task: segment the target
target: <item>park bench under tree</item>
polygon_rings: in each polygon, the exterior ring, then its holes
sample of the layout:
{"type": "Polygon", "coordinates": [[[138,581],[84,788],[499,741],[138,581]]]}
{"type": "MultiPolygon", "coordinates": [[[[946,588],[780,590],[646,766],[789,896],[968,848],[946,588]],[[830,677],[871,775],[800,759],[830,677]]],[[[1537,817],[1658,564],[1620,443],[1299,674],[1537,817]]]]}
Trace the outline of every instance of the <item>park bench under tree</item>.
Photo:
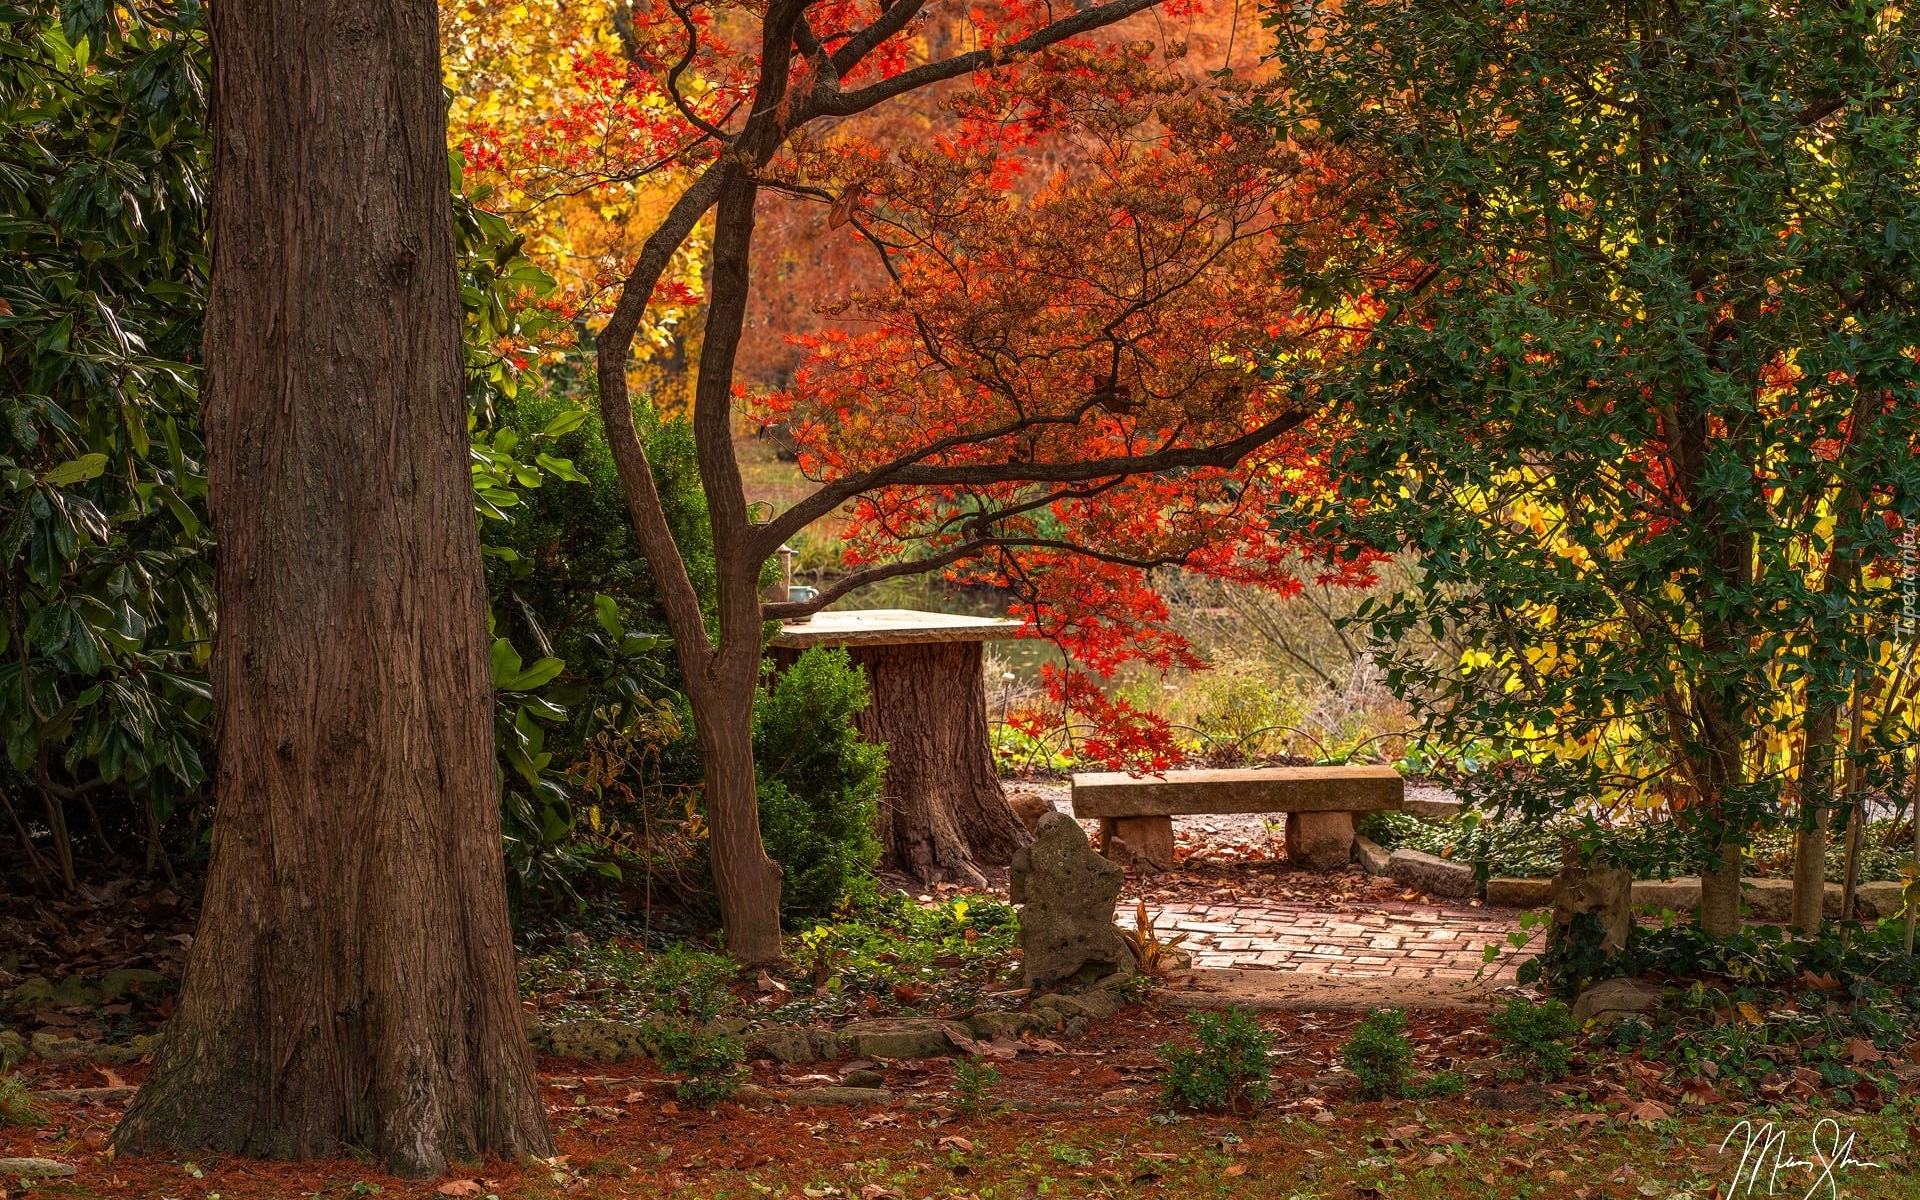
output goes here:
{"type": "Polygon", "coordinates": [[[1072,803],[1075,817],[1100,819],[1102,853],[1132,870],[1161,871],[1173,867],[1172,815],[1286,813],[1286,845],[1290,861],[1319,871],[1337,870],[1351,860],[1355,835],[1354,814],[1404,808],[1404,783],[1397,771],[1385,766],[1353,765],[1189,770],[1142,776],[1119,773],[1085,773],[1072,776],[1072,803]]]}

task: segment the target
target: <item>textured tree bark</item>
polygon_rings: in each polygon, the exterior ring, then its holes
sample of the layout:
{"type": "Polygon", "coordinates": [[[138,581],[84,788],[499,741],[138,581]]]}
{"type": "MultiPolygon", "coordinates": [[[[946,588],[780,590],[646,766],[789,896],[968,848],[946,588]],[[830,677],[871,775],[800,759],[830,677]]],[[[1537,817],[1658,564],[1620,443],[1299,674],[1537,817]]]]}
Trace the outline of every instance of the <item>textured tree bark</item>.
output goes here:
{"type": "Polygon", "coordinates": [[[765,852],[759,825],[757,784],[752,738],[752,706],[757,680],[759,657],[756,651],[719,684],[689,689],[704,767],[703,795],[709,829],[710,861],[729,955],[744,966],[777,962],[781,956],[779,912],[781,869],[765,852]]]}
{"type": "MultiPolygon", "coordinates": [[[[672,623],[703,755],[705,804],[710,830],[710,855],[729,953],[743,967],[774,962],[781,958],[780,869],[765,852],[760,832],[752,739],[752,706],[759,675],[763,624],[758,582],[765,555],[757,551],[743,484],[732,447],[733,369],[745,317],[757,188],[747,172],[732,172],[722,184],[715,214],[710,298],[695,393],[693,431],[714,546],[719,634],[717,647],[704,647],[705,636],[672,623]]],[[[702,623],[696,606],[692,624],[702,623]]]]}
{"type": "Polygon", "coordinates": [[[501,855],[482,573],[470,482],[436,14],[432,0],[224,0],[211,11],[215,57],[213,267],[206,335],[210,509],[219,540],[220,623],[213,665],[217,720],[217,818],[202,919],[165,1042],[114,1140],[121,1152],[198,1149],[296,1159],[362,1148],[402,1175],[436,1174],[455,1155],[552,1153],[517,992],[501,855]]]}
{"type": "MultiPolygon", "coordinates": [[[[976,641],[848,647],[851,661],[866,672],[873,701],[855,719],[863,738],[886,746],[887,764],[879,824],[884,866],[905,872],[924,883],[957,882],[984,885],[980,865],[1004,866],[1032,838],[1011,809],[999,781],[988,740],[982,646],[976,641]]],[[[791,650],[776,651],[783,666],[798,656],[791,650]]]]}
{"type": "Polygon", "coordinates": [[[1806,746],[1799,789],[1804,822],[1810,817],[1810,827],[1796,831],[1791,924],[1807,935],[1818,934],[1823,926],[1826,855],[1830,834],[1833,781],[1833,755],[1837,716],[1834,705],[1819,705],[1805,720],[1806,746]]]}

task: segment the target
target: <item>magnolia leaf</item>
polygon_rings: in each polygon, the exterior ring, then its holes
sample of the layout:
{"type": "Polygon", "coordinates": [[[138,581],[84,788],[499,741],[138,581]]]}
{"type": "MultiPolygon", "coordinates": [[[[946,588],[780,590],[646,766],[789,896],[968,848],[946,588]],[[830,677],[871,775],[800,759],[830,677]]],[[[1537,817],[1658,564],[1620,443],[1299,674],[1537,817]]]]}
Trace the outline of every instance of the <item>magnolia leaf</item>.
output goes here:
{"type": "Polygon", "coordinates": [[[504,688],[521,672],[522,660],[520,656],[506,639],[502,638],[494,641],[491,648],[492,677],[496,688],[504,688]]]}
{"type": "Polygon", "coordinates": [[[624,633],[624,625],[617,601],[609,595],[596,593],[594,600],[597,621],[605,632],[611,637],[619,638],[624,633]]]}
{"type": "Polygon", "coordinates": [[[503,691],[529,691],[540,687],[557,677],[565,666],[564,660],[545,656],[502,683],[496,676],[496,684],[503,691]]]}
{"type": "Polygon", "coordinates": [[[51,469],[41,476],[41,481],[55,487],[63,487],[97,478],[104,472],[107,462],[107,455],[103,453],[91,453],[63,463],[51,469]]]}
{"type": "Polygon", "coordinates": [[[588,479],[576,469],[570,460],[542,453],[537,455],[535,460],[540,468],[561,479],[569,482],[588,483],[588,479]]]}
{"type": "Polygon", "coordinates": [[[569,408],[558,413],[547,422],[542,431],[542,436],[553,437],[560,436],[577,429],[589,419],[589,413],[583,408],[569,408]]]}

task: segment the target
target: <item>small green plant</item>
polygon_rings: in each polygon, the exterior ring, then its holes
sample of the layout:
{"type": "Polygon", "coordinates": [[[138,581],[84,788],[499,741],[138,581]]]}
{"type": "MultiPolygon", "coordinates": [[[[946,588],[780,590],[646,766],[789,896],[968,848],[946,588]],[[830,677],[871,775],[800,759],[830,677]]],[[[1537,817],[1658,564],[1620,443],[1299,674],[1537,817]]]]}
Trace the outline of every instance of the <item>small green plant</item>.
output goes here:
{"type": "Polygon", "coordinates": [[[1272,1038],[1245,1009],[1231,1008],[1222,1013],[1196,1012],[1188,1017],[1198,1046],[1166,1046],[1159,1052],[1168,1069],[1161,1095],[1161,1104],[1170,1109],[1184,1108],[1233,1112],[1249,1111],[1265,1101],[1270,1094],[1269,1075],[1272,1038]]]}
{"type": "Polygon", "coordinates": [[[647,998],[651,1016],[647,1023],[648,1039],[661,1069],[683,1077],[676,1087],[676,1096],[690,1103],[706,1106],[732,1095],[742,1081],[745,1047],[741,1039],[717,1027],[721,1018],[740,1003],[726,986],[736,970],[728,959],[682,947],[675,947],[652,957],[634,979],[635,990],[647,998]]]}
{"type": "Polygon", "coordinates": [[[702,1106],[709,1106],[734,1094],[743,1080],[742,1061],[745,1055],[744,1044],[739,1037],[678,1022],[657,1022],[651,1031],[657,1061],[664,1070],[682,1077],[675,1087],[675,1095],[682,1100],[702,1106]]]}
{"type": "Polygon", "coordinates": [[[1400,1097],[1408,1094],[1414,1050],[1405,1034],[1406,1014],[1400,1009],[1382,1009],[1372,1013],[1359,1023],[1342,1049],[1344,1061],[1357,1078],[1364,1094],[1370,1097],[1400,1097]]]}
{"type": "Polygon", "coordinates": [[[1512,1063],[1512,1073],[1545,1080],[1555,1080],[1565,1077],[1570,1067],[1571,1050],[1570,1041],[1579,1030],[1567,1005],[1555,998],[1537,1004],[1523,997],[1513,997],[1491,1017],[1492,1035],[1501,1048],[1501,1054],[1512,1063]]]}
{"type": "Polygon", "coordinates": [[[26,1080],[17,1075],[0,1076],[0,1127],[38,1125],[39,1121],[26,1080]]]}
{"type": "Polygon", "coordinates": [[[987,1115],[995,1106],[993,1091],[1001,1080],[1000,1072],[976,1056],[957,1060],[955,1066],[955,1093],[961,1110],[971,1116],[987,1115]]]}
{"type": "Polygon", "coordinates": [[[1425,1099],[1448,1099],[1457,1097],[1467,1091],[1468,1081],[1466,1077],[1456,1072],[1448,1071],[1438,1071],[1410,1086],[1410,1098],[1425,1099]]]}

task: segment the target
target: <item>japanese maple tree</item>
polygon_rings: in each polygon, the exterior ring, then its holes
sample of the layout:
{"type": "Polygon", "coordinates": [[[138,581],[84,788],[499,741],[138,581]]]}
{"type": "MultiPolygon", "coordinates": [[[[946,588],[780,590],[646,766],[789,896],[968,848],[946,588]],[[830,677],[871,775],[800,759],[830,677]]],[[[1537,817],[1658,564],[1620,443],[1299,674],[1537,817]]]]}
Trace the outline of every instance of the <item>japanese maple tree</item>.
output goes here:
{"type": "MultiPolygon", "coordinates": [[[[1334,351],[1366,322],[1365,306],[1303,323],[1277,269],[1282,255],[1314,254],[1337,175],[1233,113],[1233,83],[1178,70],[1176,47],[1100,33],[1156,6],[1153,0],[1114,0],[1065,12],[1019,0],[951,15],[918,0],[877,3],[776,0],[762,11],[663,0],[619,14],[629,51],[623,79],[571,132],[542,130],[496,151],[559,191],[573,178],[671,177],[677,192],[618,289],[597,344],[601,411],[638,537],[662,590],[701,744],[714,870],[730,951],[744,963],[777,958],[779,873],[760,846],[750,729],[766,622],[810,613],[868,582],[925,571],[959,571],[1016,587],[1027,616],[1097,677],[1134,658],[1161,665],[1193,662],[1190,650],[1165,628],[1148,572],[1172,564],[1283,589],[1292,586],[1301,547],[1269,529],[1270,507],[1326,481],[1294,440],[1316,409],[1314,388],[1271,383],[1276,357],[1302,365],[1334,351]],[[710,515],[719,593],[710,625],[669,531],[632,415],[629,375],[636,333],[656,305],[682,301],[668,274],[697,230],[710,239],[704,334],[691,415],[710,515]],[[817,200],[817,219],[871,248],[886,284],[816,299],[839,312],[839,326],[809,338],[792,388],[759,396],[735,379],[763,197],[817,200]],[[741,410],[790,425],[815,492],[767,521],[749,511],[732,437],[741,410]],[[762,601],[762,568],[788,537],[825,517],[845,518],[849,573],[807,603],[762,601]],[[915,139],[873,115],[930,89],[945,117],[915,139]],[[934,20],[969,22],[965,39],[923,37],[934,20]]],[[[1165,761],[1153,723],[1105,698],[1092,677],[1060,675],[1059,695],[1108,717],[1114,757],[1165,761]]],[[[1365,572],[1358,561],[1325,568],[1335,576],[1365,572]]]]}

